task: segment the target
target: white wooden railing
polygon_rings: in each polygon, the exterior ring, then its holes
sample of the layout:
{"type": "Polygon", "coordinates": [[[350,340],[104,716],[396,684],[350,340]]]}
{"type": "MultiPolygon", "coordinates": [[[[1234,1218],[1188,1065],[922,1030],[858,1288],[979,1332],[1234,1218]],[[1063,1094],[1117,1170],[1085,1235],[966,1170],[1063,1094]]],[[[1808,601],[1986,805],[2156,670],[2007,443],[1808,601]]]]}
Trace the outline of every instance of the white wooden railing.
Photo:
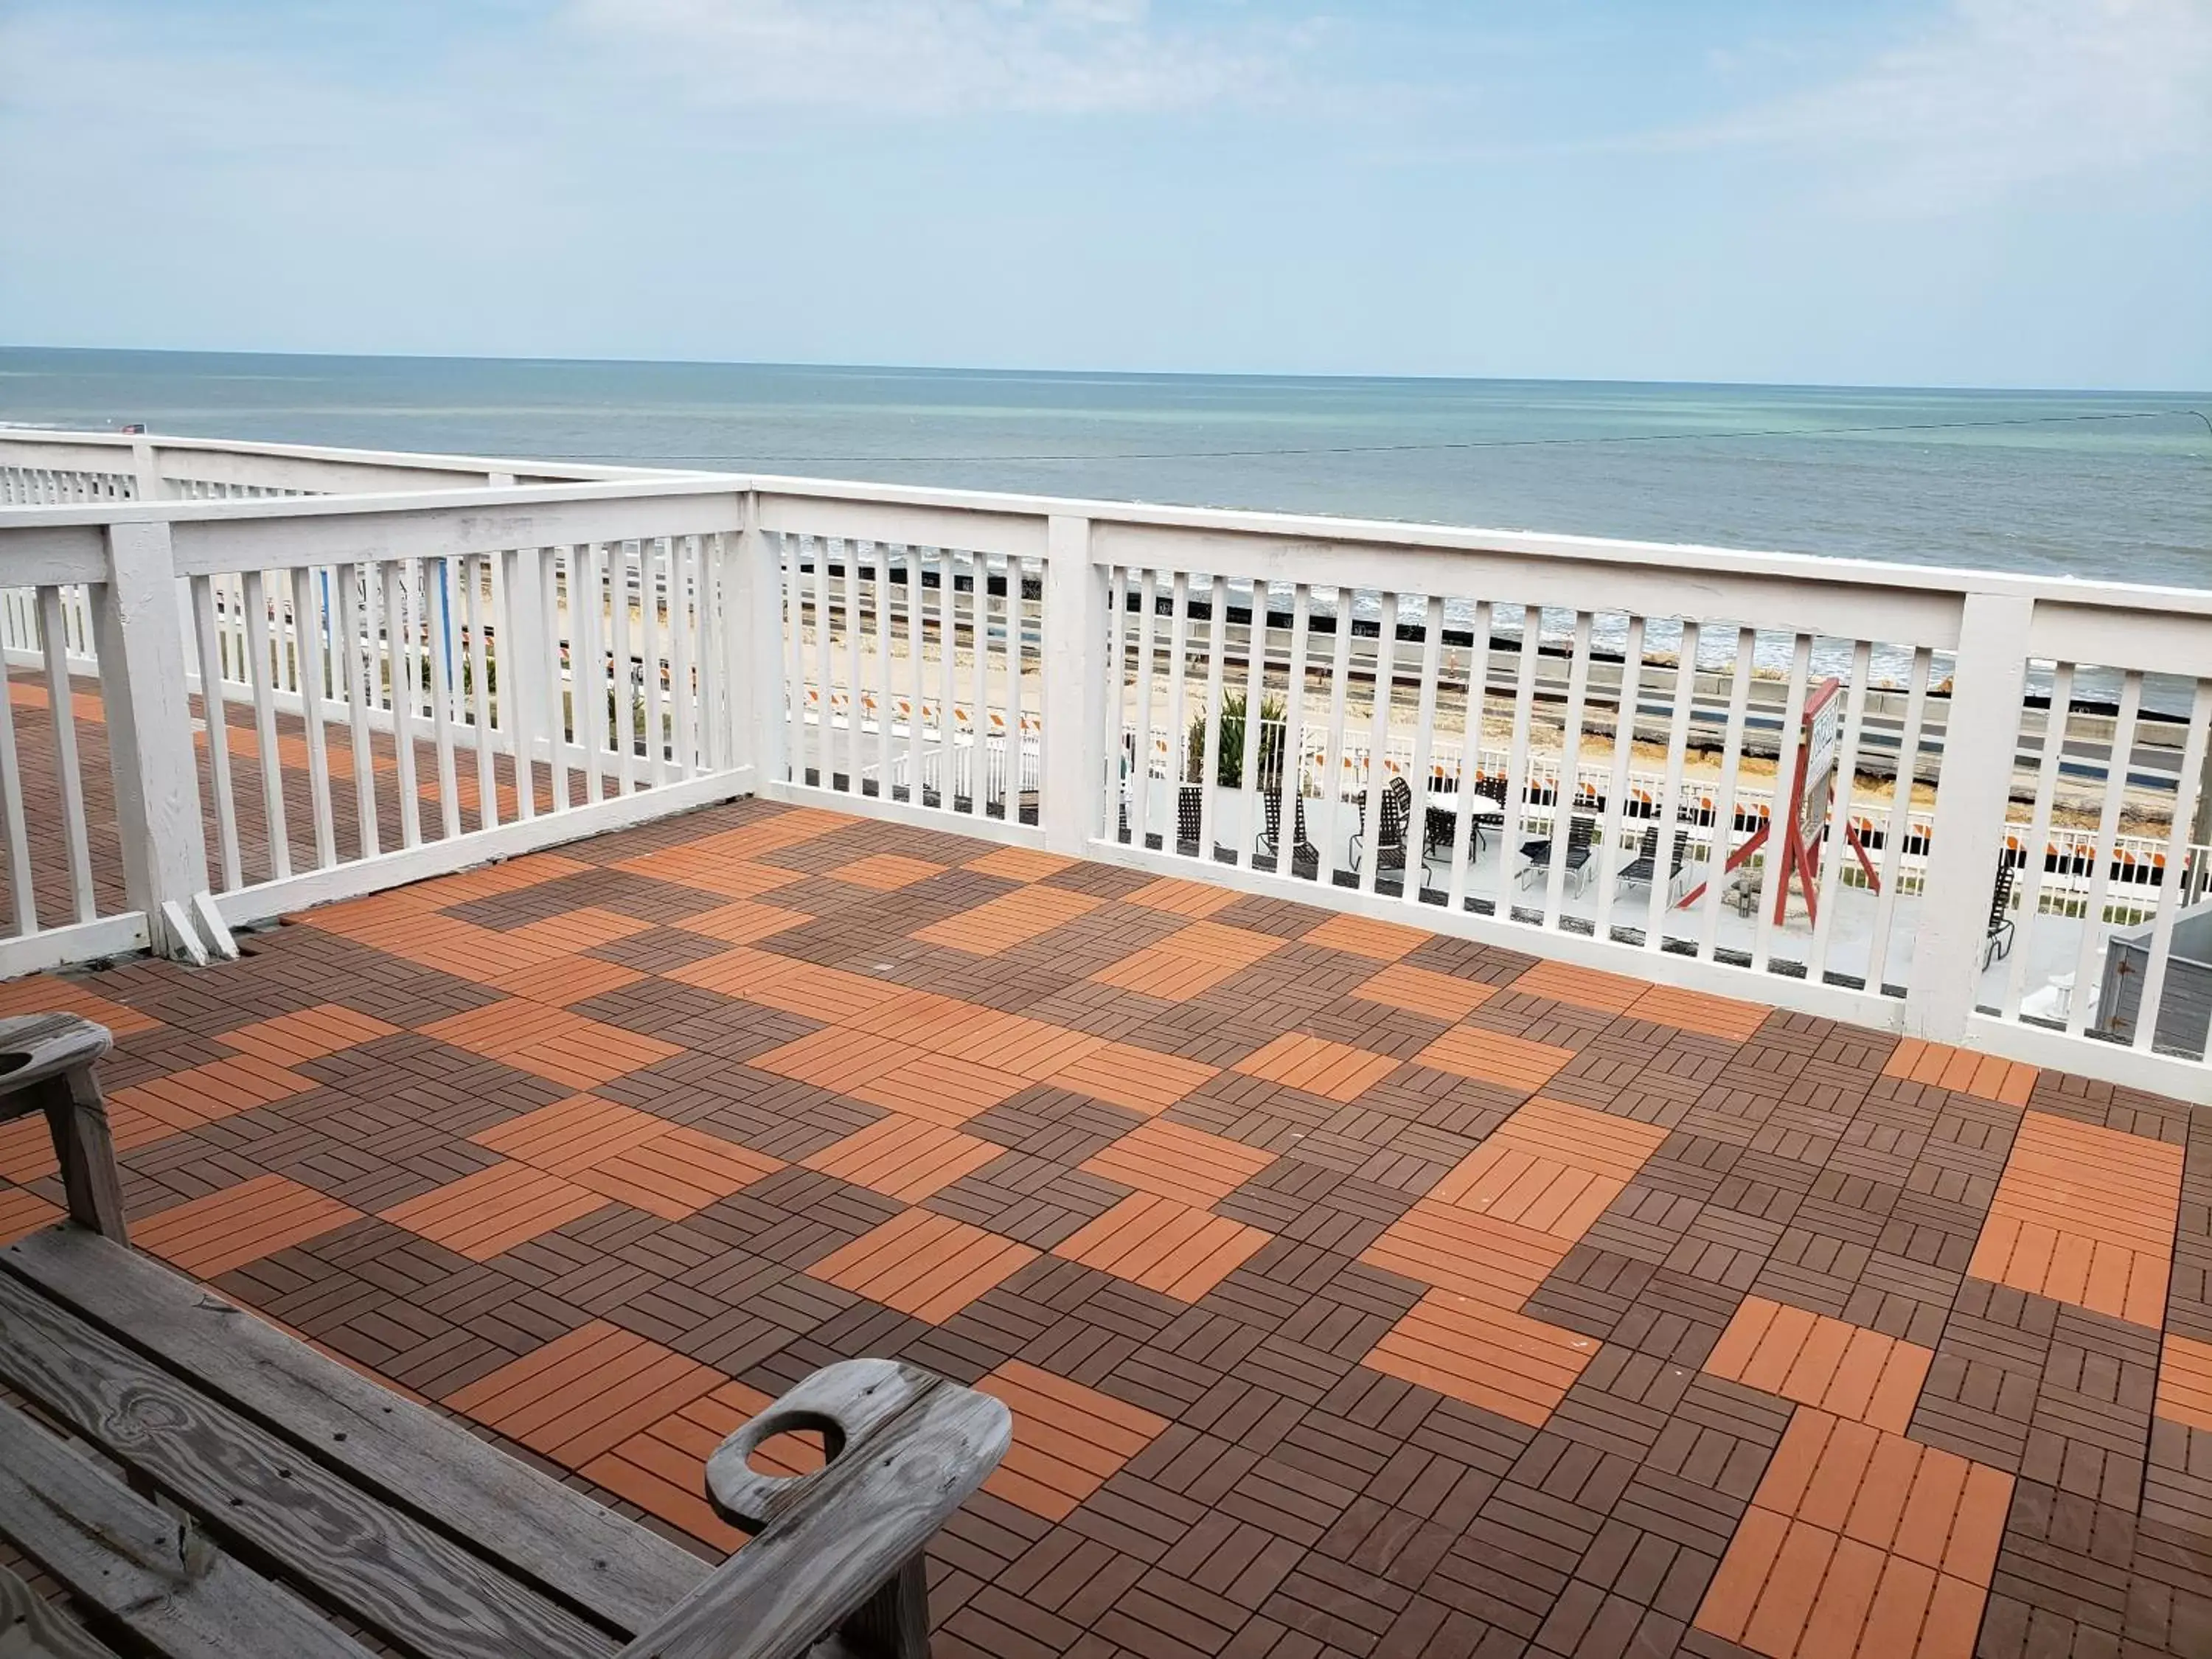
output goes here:
{"type": "MultiPolygon", "coordinates": [[[[134,490],[0,508],[0,594],[14,719],[0,724],[12,937],[0,941],[0,973],[150,945],[190,953],[264,917],[750,791],[1180,873],[2212,1100],[2203,1034],[2207,726],[2212,707],[2212,594],[1638,544],[758,477],[621,471],[554,480],[534,464],[225,446],[190,466],[295,495],[198,495],[182,459],[128,472],[134,490]],[[1778,846],[1808,701],[1828,672],[1840,676],[1837,807],[1814,820],[1813,906],[1783,896],[1778,846]],[[1400,855],[1384,833],[1393,779],[1407,786],[1413,829],[1400,855]],[[1531,844],[1587,836],[1589,857],[1531,857],[1531,844]],[[1658,844],[1656,880],[1628,879],[1646,842],[1658,844]]],[[[94,440],[0,434],[0,472],[33,458],[93,472],[94,440]]],[[[156,438],[98,442],[165,456],[203,451],[156,438]]]]}

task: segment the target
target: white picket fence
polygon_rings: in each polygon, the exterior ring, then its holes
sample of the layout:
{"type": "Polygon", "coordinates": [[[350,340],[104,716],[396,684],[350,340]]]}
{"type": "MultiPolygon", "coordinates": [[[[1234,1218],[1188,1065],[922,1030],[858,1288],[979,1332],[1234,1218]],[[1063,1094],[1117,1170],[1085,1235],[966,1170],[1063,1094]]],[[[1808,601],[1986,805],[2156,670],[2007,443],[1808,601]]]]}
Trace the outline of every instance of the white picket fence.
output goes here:
{"type": "Polygon", "coordinates": [[[13,672],[0,744],[11,935],[0,942],[4,974],[137,949],[220,950],[228,927],[749,792],[1175,872],[2212,1100],[2200,1007],[2208,854],[2201,807],[2212,687],[2212,594],[1603,541],[769,477],[597,469],[562,479],[533,463],[0,432],[0,478],[110,476],[129,486],[0,507],[0,641],[13,672]],[[1775,836],[1734,870],[1715,867],[1785,815],[1814,662],[1846,664],[1835,771],[1918,778],[1814,822],[1813,904],[1784,894],[1775,836]],[[1684,868],[1632,880],[1638,851],[1686,836],[1684,868]],[[1901,685],[1876,685],[1875,663],[1903,664],[1901,685]]]}

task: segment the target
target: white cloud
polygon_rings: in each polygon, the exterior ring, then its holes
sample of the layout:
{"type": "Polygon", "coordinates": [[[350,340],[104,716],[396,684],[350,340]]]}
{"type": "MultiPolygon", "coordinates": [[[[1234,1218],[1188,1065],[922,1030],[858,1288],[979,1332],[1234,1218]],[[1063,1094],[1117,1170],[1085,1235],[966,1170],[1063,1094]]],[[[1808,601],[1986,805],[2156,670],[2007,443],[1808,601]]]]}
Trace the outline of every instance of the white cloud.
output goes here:
{"type": "Polygon", "coordinates": [[[732,106],[831,108],[890,116],[1012,111],[1084,113],[1194,107],[1278,86],[1298,29],[1218,31],[1163,25],[1142,0],[571,0],[565,20],[579,31],[646,65],[678,76],[696,97],[732,106]]]}
{"type": "Polygon", "coordinates": [[[2022,188],[2179,166],[2199,187],[2212,181],[2212,4],[2206,0],[1955,0],[1940,24],[1832,83],[1662,141],[1656,147],[1758,146],[1798,151],[1837,166],[1859,205],[1909,213],[1944,211],[2022,188]]]}

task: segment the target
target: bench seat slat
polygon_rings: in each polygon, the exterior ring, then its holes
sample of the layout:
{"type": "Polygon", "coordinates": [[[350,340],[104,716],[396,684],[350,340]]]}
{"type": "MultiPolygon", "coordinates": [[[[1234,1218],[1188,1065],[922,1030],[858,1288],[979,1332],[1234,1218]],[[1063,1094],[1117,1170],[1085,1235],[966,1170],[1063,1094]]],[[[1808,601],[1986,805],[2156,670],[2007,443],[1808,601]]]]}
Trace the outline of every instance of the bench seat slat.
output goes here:
{"type": "Polygon", "coordinates": [[[509,1659],[517,1653],[595,1659],[617,1646],[605,1632],[495,1569],[416,1519],[385,1505],[307,1454],[245,1419],[143,1356],[126,1349],[11,1275],[0,1274],[0,1378],[125,1466],[168,1490],[252,1564],[272,1563],[313,1596],[422,1659],[509,1659]]]}
{"type": "Polygon", "coordinates": [[[697,1586],[708,1564],[496,1448],[469,1436],[453,1422],[377,1384],[179,1274],[85,1230],[63,1225],[28,1236],[0,1252],[0,1270],[15,1274],[121,1342],[189,1378],[196,1387],[266,1429],[302,1446],[361,1486],[485,1554],[623,1637],[649,1626],[697,1586]]]}
{"type": "Polygon", "coordinates": [[[0,1659],[115,1659],[113,1652],[37,1595],[22,1578],[0,1565],[0,1659]]]}
{"type": "MultiPolygon", "coordinates": [[[[189,1522],[180,1522],[131,1492],[13,1407],[0,1406],[0,1508],[9,1536],[86,1607],[98,1610],[149,1648],[175,1659],[234,1659],[252,1652],[283,1653],[290,1659],[368,1659],[366,1650],[287,1591],[241,1566],[189,1522]]],[[[60,1659],[113,1659],[87,1637],[73,1648],[49,1632],[47,1650],[60,1659]]],[[[28,1587],[4,1574],[27,1597],[28,1587]]],[[[9,1593],[0,1586],[0,1606],[9,1593]]]]}

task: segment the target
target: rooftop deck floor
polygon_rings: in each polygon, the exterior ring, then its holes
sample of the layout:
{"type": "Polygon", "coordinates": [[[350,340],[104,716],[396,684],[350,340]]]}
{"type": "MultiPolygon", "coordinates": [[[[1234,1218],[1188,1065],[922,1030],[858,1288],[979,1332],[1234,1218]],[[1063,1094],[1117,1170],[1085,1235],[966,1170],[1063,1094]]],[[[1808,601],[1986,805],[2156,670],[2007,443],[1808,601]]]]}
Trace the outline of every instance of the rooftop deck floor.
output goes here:
{"type": "MultiPolygon", "coordinates": [[[[751,800],[327,909],[248,939],[246,960],[198,973],[160,962],[0,986],[0,1012],[70,1006],[118,1031],[106,1076],[137,1243],[253,1307],[714,1552],[735,1542],[699,1499],[702,1457],[735,1422],[806,1370],[849,1354],[897,1354],[1000,1395],[1016,1413],[1014,1451],[933,1552],[940,1655],[1235,1656],[2195,1655],[2212,1648],[2212,1117],[2130,1091],[1303,906],[751,800]]],[[[0,1237],[50,1221],[58,1194],[39,1126],[0,1128],[0,1237]]]]}

